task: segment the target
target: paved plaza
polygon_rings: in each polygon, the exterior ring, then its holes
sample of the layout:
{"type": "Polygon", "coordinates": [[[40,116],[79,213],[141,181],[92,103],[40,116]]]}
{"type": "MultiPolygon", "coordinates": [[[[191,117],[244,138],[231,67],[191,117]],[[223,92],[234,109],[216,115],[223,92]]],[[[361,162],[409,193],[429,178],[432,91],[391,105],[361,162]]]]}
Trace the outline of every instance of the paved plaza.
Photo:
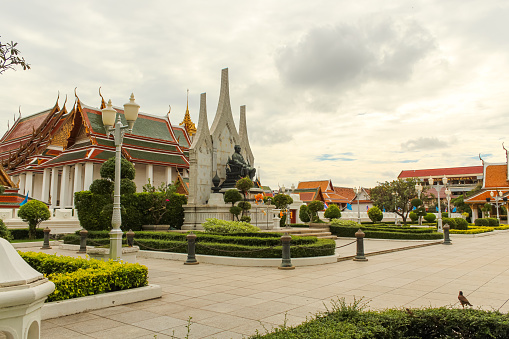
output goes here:
{"type": "MultiPolygon", "coordinates": [[[[324,310],[330,301],[343,297],[349,302],[356,298],[364,297],[369,303],[369,308],[447,306],[460,307],[457,297],[459,289],[463,291],[473,305],[486,310],[499,309],[503,312],[509,312],[509,290],[504,286],[509,279],[509,231],[497,231],[490,235],[476,237],[452,236],[453,246],[435,245],[369,257],[367,262],[344,261],[325,265],[302,267],[287,271],[266,267],[237,267],[206,264],[186,266],[182,262],[140,258],[139,262],[149,267],[149,282],[163,287],[163,298],[42,321],[42,339],[120,338],[185,338],[187,331],[188,318],[192,317],[189,338],[241,338],[282,324],[286,320],[288,325],[299,324],[315,313],[324,310]]],[[[387,241],[366,241],[366,250],[392,248],[415,244],[415,242],[387,241]]],[[[353,245],[339,249],[341,255],[351,254],[355,249],[353,245]]],[[[57,250],[60,255],[72,255],[76,252],[57,250]]],[[[337,241],[338,246],[352,241],[342,239],[337,241]]]]}

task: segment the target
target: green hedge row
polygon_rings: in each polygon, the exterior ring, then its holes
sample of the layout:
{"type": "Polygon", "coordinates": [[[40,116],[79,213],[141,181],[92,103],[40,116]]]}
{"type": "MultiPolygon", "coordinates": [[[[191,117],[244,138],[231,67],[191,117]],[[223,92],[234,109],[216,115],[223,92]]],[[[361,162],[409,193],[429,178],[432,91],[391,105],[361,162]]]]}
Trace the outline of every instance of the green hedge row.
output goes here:
{"type": "Polygon", "coordinates": [[[55,291],[48,296],[46,302],[62,300],[127,289],[145,286],[148,284],[148,268],[139,264],[134,264],[119,262],[105,262],[97,260],[51,255],[42,253],[28,252],[19,252],[23,259],[32,267],[36,270],[46,275],[55,285],[55,291]]]}
{"type": "MultiPolygon", "coordinates": [[[[23,228],[25,229],[9,229],[10,233],[14,240],[28,239],[28,232],[29,232],[28,228],[23,228]]],[[[36,239],[40,239],[44,237],[44,233],[42,228],[37,228],[36,230],[35,237],[36,239]]]]}
{"type": "MultiPolygon", "coordinates": [[[[238,257],[259,258],[281,258],[282,249],[280,239],[276,242],[271,244],[251,245],[238,244],[224,241],[225,242],[204,241],[206,240],[197,237],[196,244],[196,254],[238,257]]],[[[318,239],[314,237],[294,237],[291,243],[291,258],[334,255],[335,251],[335,244],[334,240],[328,239],[318,239]],[[311,243],[306,240],[313,240],[311,243]]],[[[137,238],[135,235],[135,244],[139,246],[141,250],[150,250],[165,251],[179,253],[187,253],[187,241],[171,240],[148,238],[137,238]]],[[[79,244],[79,237],[75,235],[69,235],[64,238],[64,242],[70,244],[79,244]]],[[[110,241],[108,238],[93,238],[94,244],[108,245],[110,241]]]]}
{"type": "MultiPolygon", "coordinates": [[[[213,234],[202,232],[196,232],[197,242],[231,243],[234,244],[252,246],[274,246],[281,243],[281,235],[272,233],[236,233],[235,235],[227,234],[229,235],[213,234]]],[[[144,239],[154,239],[176,241],[187,241],[185,233],[167,232],[159,232],[142,231],[138,232],[135,232],[135,240],[144,239]]],[[[297,245],[302,245],[316,243],[318,238],[310,236],[308,237],[303,236],[301,237],[292,237],[292,244],[297,245]]],[[[109,238],[109,235],[107,231],[96,231],[88,233],[88,237],[92,240],[109,238]]],[[[73,239],[74,242],[76,238],[70,237],[65,237],[64,239],[73,239]]],[[[75,235],[79,235],[78,231],[75,235]]]]}
{"type": "Polygon", "coordinates": [[[289,327],[281,326],[266,334],[257,334],[249,337],[253,339],[298,339],[349,338],[363,339],[372,338],[396,339],[401,338],[485,338],[509,338],[509,321],[507,315],[496,311],[487,311],[472,309],[428,308],[424,309],[412,309],[408,311],[397,309],[388,309],[381,311],[364,311],[358,310],[353,307],[344,306],[340,309],[322,313],[296,327],[289,327]]]}
{"type": "Polygon", "coordinates": [[[447,217],[442,219],[442,224],[444,227],[447,223],[449,225],[451,229],[466,230],[468,229],[468,223],[465,219],[461,218],[447,218],[447,217]]]}
{"type": "MultiPolygon", "coordinates": [[[[426,240],[441,239],[443,238],[443,234],[435,232],[432,233],[428,232],[397,232],[390,230],[373,229],[369,227],[360,227],[365,234],[365,238],[390,239],[396,239],[419,240],[426,240]]],[[[333,226],[331,224],[330,229],[331,233],[339,237],[354,237],[359,228],[357,227],[333,226]]]]}

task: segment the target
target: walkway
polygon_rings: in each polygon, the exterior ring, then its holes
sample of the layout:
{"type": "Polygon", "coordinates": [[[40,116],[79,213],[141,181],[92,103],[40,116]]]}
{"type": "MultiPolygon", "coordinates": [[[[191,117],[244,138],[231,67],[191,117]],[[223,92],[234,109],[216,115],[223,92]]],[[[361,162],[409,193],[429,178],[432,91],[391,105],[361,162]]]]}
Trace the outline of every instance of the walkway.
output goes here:
{"type": "MultiPolygon", "coordinates": [[[[332,264],[309,267],[298,267],[294,270],[284,271],[275,268],[233,267],[202,264],[194,266],[186,266],[180,262],[141,258],[139,262],[149,267],[150,282],[163,287],[163,298],[84,313],[76,315],[43,321],[41,339],[119,338],[161,339],[174,337],[183,338],[187,335],[187,321],[191,317],[190,338],[239,338],[283,324],[286,316],[288,326],[298,324],[316,312],[323,311],[330,301],[343,297],[349,302],[362,296],[369,301],[369,308],[447,306],[459,307],[457,297],[461,289],[474,306],[489,310],[499,309],[504,312],[509,312],[509,290],[503,287],[509,278],[509,231],[499,231],[492,236],[471,238],[453,237],[453,246],[437,245],[369,257],[369,262],[344,261],[332,264]]],[[[383,248],[384,241],[376,241],[376,248],[383,248]]],[[[75,253],[58,250],[59,254],[70,255],[75,253]]],[[[385,248],[394,246],[394,242],[385,242],[385,248]]],[[[348,255],[354,251],[354,245],[349,245],[348,255]]],[[[374,241],[368,241],[366,247],[368,251],[374,241]]],[[[349,240],[338,240],[339,246],[349,240]]]]}

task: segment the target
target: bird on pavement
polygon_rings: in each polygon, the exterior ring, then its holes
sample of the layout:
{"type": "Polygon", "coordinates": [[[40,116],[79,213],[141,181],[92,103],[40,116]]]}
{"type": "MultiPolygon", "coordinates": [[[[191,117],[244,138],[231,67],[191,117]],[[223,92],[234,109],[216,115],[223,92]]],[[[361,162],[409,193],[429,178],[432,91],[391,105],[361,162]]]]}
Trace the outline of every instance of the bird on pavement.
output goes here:
{"type": "Polygon", "coordinates": [[[463,294],[462,290],[461,292],[460,290],[459,293],[458,298],[463,308],[464,308],[465,305],[472,306],[473,306],[463,294]]]}

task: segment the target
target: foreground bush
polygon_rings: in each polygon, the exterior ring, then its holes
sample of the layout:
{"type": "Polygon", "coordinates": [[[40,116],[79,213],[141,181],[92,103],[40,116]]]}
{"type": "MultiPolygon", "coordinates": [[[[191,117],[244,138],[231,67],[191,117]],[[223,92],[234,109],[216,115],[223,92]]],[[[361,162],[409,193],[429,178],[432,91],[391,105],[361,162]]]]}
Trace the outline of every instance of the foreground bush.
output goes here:
{"type": "Polygon", "coordinates": [[[389,309],[381,311],[364,311],[362,302],[356,301],[350,306],[345,303],[343,299],[332,303],[331,310],[318,314],[300,325],[293,327],[282,326],[273,330],[271,333],[254,335],[250,338],[291,339],[297,338],[308,339],[339,338],[354,338],[358,339],[369,338],[499,338],[509,338],[509,320],[508,316],[497,311],[486,311],[471,309],[431,308],[406,310],[396,309],[389,309]]]}
{"type": "Polygon", "coordinates": [[[337,226],[330,224],[330,233],[339,237],[355,237],[355,234],[359,228],[364,232],[366,238],[389,239],[398,239],[421,240],[426,240],[439,239],[443,238],[443,233],[437,233],[434,228],[420,228],[379,226],[377,227],[363,225],[347,226],[337,226]]]}
{"type": "Polygon", "coordinates": [[[22,258],[32,267],[39,272],[44,274],[51,281],[55,284],[55,291],[47,297],[46,302],[69,299],[103,293],[145,286],[148,284],[148,271],[147,267],[137,264],[110,261],[106,262],[92,259],[88,260],[87,259],[53,255],[31,252],[19,252],[22,258]]]}
{"type": "MultiPolygon", "coordinates": [[[[24,228],[22,229],[11,229],[9,230],[13,239],[16,240],[28,239],[29,237],[29,230],[28,228],[24,228]]],[[[42,228],[36,228],[35,231],[35,238],[37,239],[41,239],[44,237],[44,233],[42,228]]]]}
{"type": "Polygon", "coordinates": [[[249,233],[258,232],[259,230],[258,228],[246,222],[233,221],[229,221],[212,218],[208,218],[202,225],[206,232],[227,234],[230,233],[249,233]]]}
{"type": "Polygon", "coordinates": [[[6,239],[7,241],[11,241],[13,239],[11,233],[4,223],[3,220],[0,220],[0,237],[6,239]]]}
{"type": "Polygon", "coordinates": [[[349,220],[337,219],[333,219],[330,223],[331,226],[344,226],[359,227],[362,225],[354,221],[349,220]]]}

